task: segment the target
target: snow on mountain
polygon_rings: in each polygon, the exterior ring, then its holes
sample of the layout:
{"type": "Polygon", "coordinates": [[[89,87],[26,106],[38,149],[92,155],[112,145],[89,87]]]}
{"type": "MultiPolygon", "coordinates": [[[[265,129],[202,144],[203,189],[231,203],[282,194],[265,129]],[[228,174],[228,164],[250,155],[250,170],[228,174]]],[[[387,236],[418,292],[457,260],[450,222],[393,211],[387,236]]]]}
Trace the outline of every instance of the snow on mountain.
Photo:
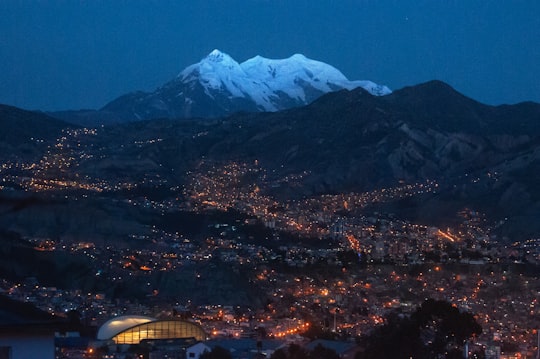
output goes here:
{"type": "Polygon", "coordinates": [[[321,94],[343,89],[351,90],[358,87],[362,87],[374,95],[385,95],[392,92],[385,86],[378,85],[370,81],[350,81],[337,69],[323,62],[312,60],[300,54],[296,54],[286,59],[269,59],[259,56],[254,57],[239,64],[230,56],[216,49],[198,63],[190,66],[180,73],[179,78],[182,82],[198,81],[205,87],[207,95],[211,96],[212,90],[226,90],[234,97],[248,97],[255,101],[262,110],[273,111],[282,109],[279,103],[281,92],[296,102],[306,104],[314,100],[313,95],[307,95],[306,90],[310,88],[321,94]]]}
{"type": "Polygon", "coordinates": [[[155,118],[219,117],[241,111],[253,112],[262,111],[277,111],[306,105],[328,92],[361,87],[378,96],[392,93],[388,88],[369,81],[349,81],[339,70],[325,63],[309,59],[298,53],[286,59],[269,59],[259,56],[254,57],[242,63],[236,62],[231,56],[218,50],[214,50],[199,62],[186,68],[174,79],[150,93],[138,92],[124,95],[107,104],[102,110],[121,121],[130,121],[155,118]]]}
{"type": "Polygon", "coordinates": [[[211,90],[222,90],[224,88],[230,92],[233,97],[245,97],[246,94],[242,91],[241,84],[248,83],[249,80],[240,65],[228,55],[223,53],[218,50],[214,50],[206,57],[198,63],[188,67],[180,73],[179,77],[182,82],[187,83],[195,81],[199,82],[208,90],[207,94],[211,96],[211,90]]]}

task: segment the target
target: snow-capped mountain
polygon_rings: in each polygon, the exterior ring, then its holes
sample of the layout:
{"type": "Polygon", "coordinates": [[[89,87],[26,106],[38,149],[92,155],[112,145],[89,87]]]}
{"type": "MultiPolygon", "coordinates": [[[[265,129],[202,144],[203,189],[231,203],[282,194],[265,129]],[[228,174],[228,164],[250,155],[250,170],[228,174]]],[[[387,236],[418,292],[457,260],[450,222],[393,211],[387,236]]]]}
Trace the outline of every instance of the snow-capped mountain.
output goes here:
{"type": "Polygon", "coordinates": [[[199,62],[187,67],[174,79],[151,93],[138,92],[125,95],[106,105],[102,110],[115,113],[123,120],[136,120],[163,117],[172,118],[203,117],[218,117],[241,111],[253,112],[268,111],[276,111],[306,105],[325,93],[346,89],[350,90],[360,86],[375,96],[380,96],[392,93],[387,87],[368,81],[349,81],[339,70],[325,63],[309,59],[298,53],[286,59],[269,59],[257,56],[239,64],[230,56],[218,50],[214,50],[199,62]]]}

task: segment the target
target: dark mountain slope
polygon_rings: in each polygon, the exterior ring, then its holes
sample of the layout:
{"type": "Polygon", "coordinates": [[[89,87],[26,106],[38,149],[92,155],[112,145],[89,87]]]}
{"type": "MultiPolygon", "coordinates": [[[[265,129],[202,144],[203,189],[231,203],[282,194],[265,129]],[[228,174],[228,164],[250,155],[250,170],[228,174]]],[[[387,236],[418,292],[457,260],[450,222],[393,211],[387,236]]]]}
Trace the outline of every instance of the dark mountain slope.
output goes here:
{"type": "Polygon", "coordinates": [[[19,145],[33,140],[44,139],[52,139],[59,135],[63,129],[74,126],[65,122],[39,112],[29,111],[6,105],[0,105],[0,126],[3,130],[0,133],[0,143],[15,145],[19,145]]]}
{"type": "Polygon", "coordinates": [[[498,219],[510,217],[517,219],[512,230],[534,229],[524,222],[538,214],[540,201],[538,166],[540,154],[539,104],[529,103],[496,107],[483,105],[460,94],[444,83],[434,81],[400,90],[390,95],[377,97],[361,89],[331,93],[304,107],[271,113],[245,113],[217,119],[165,120],[142,121],[100,128],[95,135],[77,138],[80,148],[58,149],[78,162],[61,174],[69,179],[84,178],[105,179],[111,183],[137,183],[142,196],[149,196],[143,191],[157,183],[164,183],[164,191],[158,196],[167,196],[169,189],[186,185],[192,173],[204,174],[203,162],[215,167],[232,162],[258,163],[278,185],[266,190],[280,198],[299,198],[321,194],[359,192],[395,186],[401,183],[417,183],[432,180],[439,182],[439,191],[428,198],[392,209],[414,217],[446,220],[448,215],[466,207],[481,209],[498,219]],[[293,187],[290,183],[286,178],[295,178],[293,187]]]}
{"type": "Polygon", "coordinates": [[[63,129],[72,128],[77,127],[39,112],[28,111],[14,107],[0,104],[0,160],[6,161],[21,160],[34,160],[40,157],[46,150],[47,146],[51,145],[55,139],[61,136],[63,129]]]}

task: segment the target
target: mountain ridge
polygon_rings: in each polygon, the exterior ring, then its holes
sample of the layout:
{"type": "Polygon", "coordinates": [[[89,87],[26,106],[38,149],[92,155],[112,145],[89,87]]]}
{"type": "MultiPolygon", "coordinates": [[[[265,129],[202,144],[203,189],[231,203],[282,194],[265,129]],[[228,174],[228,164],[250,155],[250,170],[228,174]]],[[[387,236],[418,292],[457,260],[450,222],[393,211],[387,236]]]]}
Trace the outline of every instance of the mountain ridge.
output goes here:
{"type": "Polygon", "coordinates": [[[99,123],[99,114],[103,115],[103,122],[125,122],[156,118],[215,118],[229,115],[236,112],[272,112],[306,105],[322,95],[337,90],[361,87],[378,96],[390,94],[390,88],[366,80],[358,81],[350,81],[338,70],[332,66],[322,62],[310,59],[300,54],[295,54],[285,59],[272,59],[256,56],[241,63],[236,62],[231,56],[216,49],[198,62],[185,68],[174,78],[152,92],[137,91],[125,94],[111,101],[96,112],[85,111],[80,113],[65,112],[58,115],[75,122],[89,124],[93,121],[99,123]]]}
{"type": "Polygon", "coordinates": [[[78,127],[74,125],[38,111],[30,111],[7,105],[0,104],[0,128],[3,128],[0,132],[0,159],[6,160],[23,152],[32,152],[37,148],[43,149],[62,133],[63,129],[78,127]]]}
{"type": "MultiPolygon", "coordinates": [[[[306,106],[275,112],[253,113],[244,112],[213,119],[166,119],[132,122],[100,127],[89,136],[79,131],[66,140],[69,145],[13,152],[23,157],[71,158],[69,168],[49,166],[37,174],[65,183],[83,180],[83,186],[93,187],[95,182],[140,184],[138,191],[143,194],[152,183],[163,184],[163,193],[189,185],[189,174],[197,173],[204,178],[213,176],[203,171],[205,162],[215,169],[230,163],[259,163],[272,178],[272,184],[263,190],[275,198],[295,199],[340,193],[359,193],[406,184],[414,184],[437,181],[437,190],[421,200],[409,200],[406,207],[399,200],[386,205],[385,211],[412,217],[419,221],[444,223],[460,209],[469,208],[485,212],[495,221],[509,220],[497,230],[506,235],[522,238],[540,233],[540,225],[530,219],[540,215],[540,192],[537,187],[540,164],[540,104],[530,103],[501,106],[484,105],[459,93],[444,83],[436,81],[396,91],[390,95],[376,97],[361,88],[328,93],[306,106]]],[[[30,217],[21,212],[19,228],[30,217]]]]}

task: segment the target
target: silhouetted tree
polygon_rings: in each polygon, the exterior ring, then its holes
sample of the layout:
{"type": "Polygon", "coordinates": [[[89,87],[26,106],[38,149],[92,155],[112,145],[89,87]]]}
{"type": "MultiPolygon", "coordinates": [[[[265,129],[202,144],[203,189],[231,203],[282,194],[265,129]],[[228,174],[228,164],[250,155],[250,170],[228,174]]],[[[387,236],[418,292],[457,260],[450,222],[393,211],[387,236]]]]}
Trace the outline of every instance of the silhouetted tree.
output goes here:
{"type": "Polygon", "coordinates": [[[309,352],[302,347],[296,344],[291,344],[286,348],[282,348],[277,350],[272,354],[271,359],[309,359],[309,352]]]}
{"type": "Polygon", "coordinates": [[[271,355],[270,359],[288,359],[287,349],[281,348],[277,350],[271,355]]]}
{"type": "Polygon", "coordinates": [[[395,313],[390,314],[385,325],[375,330],[368,338],[364,338],[365,346],[365,351],[358,354],[356,359],[394,359],[405,358],[428,359],[440,357],[450,359],[462,352],[464,343],[472,336],[480,334],[482,330],[481,327],[470,313],[460,311],[448,302],[428,299],[410,316],[406,316],[395,313]]]}
{"type": "Polygon", "coordinates": [[[206,351],[200,355],[200,359],[232,359],[232,357],[230,351],[220,346],[216,346],[210,351],[206,351]]]}
{"type": "Polygon", "coordinates": [[[340,359],[339,355],[333,350],[325,347],[320,344],[318,344],[313,350],[309,352],[309,359],[340,359]]]}

